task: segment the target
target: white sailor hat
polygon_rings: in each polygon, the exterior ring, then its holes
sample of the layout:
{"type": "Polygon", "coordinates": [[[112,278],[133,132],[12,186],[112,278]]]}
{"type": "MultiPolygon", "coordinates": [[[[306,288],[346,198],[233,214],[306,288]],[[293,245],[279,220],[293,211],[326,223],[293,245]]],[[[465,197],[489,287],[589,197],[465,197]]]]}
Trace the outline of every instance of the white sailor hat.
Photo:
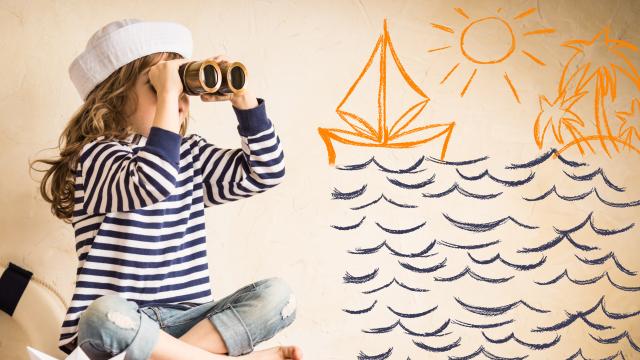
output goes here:
{"type": "Polygon", "coordinates": [[[70,78],[84,102],[88,95],[97,85],[122,66],[141,57],[158,52],[175,52],[186,58],[190,58],[192,54],[193,42],[190,30],[182,24],[163,21],[144,21],[132,18],[114,21],[107,24],[93,34],[89,40],[84,51],[75,58],[68,69],[70,78]]]}

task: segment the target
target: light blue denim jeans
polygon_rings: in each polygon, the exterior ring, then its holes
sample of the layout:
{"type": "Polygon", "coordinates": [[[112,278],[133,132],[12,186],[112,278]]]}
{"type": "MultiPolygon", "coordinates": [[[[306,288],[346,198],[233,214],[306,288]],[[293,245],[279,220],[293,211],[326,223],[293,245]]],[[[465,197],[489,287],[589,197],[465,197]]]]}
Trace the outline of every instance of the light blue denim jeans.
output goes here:
{"type": "Polygon", "coordinates": [[[178,304],[148,303],[139,307],[137,303],[126,299],[116,294],[104,295],[94,300],[82,314],[79,321],[78,338],[78,345],[93,360],[108,359],[126,350],[125,360],[148,360],[162,330],[177,338],[181,336],[203,319],[208,318],[217,329],[224,341],[230,356],[239,356],[253,351],[255,345],[271,338],[278,332],[291,324],[296,316],[295,298],[288,284],[279,277],[271,277],[252,283],[217,301],[201,304],[182,303],[178,304]]]}

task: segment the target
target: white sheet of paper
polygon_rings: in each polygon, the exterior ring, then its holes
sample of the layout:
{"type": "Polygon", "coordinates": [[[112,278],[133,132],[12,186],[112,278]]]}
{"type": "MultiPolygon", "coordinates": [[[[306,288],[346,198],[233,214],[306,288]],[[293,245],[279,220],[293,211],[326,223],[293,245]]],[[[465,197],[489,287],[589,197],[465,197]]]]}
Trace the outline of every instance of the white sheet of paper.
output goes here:
{"type": "MultiPolygon", "coordinates": [[[[31,360],[58,360],[56,358],[35,349],[31,347],[27,346],[27,351],[31,360]]],[[[82,350],[80,347],[76,347],[76,349],[67,356],[64,360],[91,360],[82,350]]],[[[126,351],[125,351],[111,358],[110,360],[123,360],[125,356],[126,351]]]]}

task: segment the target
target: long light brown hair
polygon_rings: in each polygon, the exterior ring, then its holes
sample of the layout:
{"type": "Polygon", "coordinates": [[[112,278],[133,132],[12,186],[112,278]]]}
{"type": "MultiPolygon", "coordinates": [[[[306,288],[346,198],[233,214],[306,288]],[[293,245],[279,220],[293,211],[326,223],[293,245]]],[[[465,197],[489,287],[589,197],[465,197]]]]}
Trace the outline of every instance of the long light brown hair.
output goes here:
{"type": "MultiPolygon", "coordinates": [[[[101,136],[105,136],[105,140],[124,140],[135,131],[126,120],[129,114],[124,113],[129,100],[136,105],[138,100],[135,90],[135,85],[139,75],[146,69],[163,60],[183,59],[182,55],[172,52],[158,52],[137,59],[119,68],[92,90],[83,104],[71,117],[58,139],[59,157],[51,159],[38,159],[29,163],[31,169],[45,173],[40,182],[40,192],[45,201],[51,203],[51,212],[66,223],[71,223],[75,199],[74,193],[75,175],[79,156],[83,146],[101,136]],[[41,170],[34,167],[35,163],[41,163],[51,166],[47,169],[41,170]]],[[[182,136],[186,135],[190,113],[186,113],[186,118],[182,123],[179,131],[182,136]]],[[[135,105],[131,114],[136,111],[135,105]]]]}

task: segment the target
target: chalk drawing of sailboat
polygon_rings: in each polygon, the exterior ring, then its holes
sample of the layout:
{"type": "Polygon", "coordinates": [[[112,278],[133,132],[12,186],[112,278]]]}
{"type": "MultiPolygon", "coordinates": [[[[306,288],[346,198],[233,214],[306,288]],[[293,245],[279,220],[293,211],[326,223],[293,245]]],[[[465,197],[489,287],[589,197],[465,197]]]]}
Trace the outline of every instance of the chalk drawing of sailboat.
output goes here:
{"type": "Polygon", "coordinates": [[[443,161],[452,134],[455,122],[420,125],[413,122],[426,106],[430,99],[415,83],[404,69],[395,51],[387,29],[387,20],[384,19],[384,31],[379,38],[366,65],[335,110],[340,118],[350,126],[351,130],[332,128],[318,128],[319,133],[327,148],[329,164],[334,166],[336,157],[335,142],[350,145],[365,147],[410,148],[439,139],[442,143],[438,156],[443,161]],[[348,107],[358,105],[367,104],[365,111],[356,112],[348,107]],[[379,56],[379,67],[370,67],[379,56]],[[394,75],[401,81],[386,81],[394,75]],[[370,103],[376,98],[377,106],[370,103]],[[377,89],[370,84],[378,83],[377,89]],[[401,103],[409,101],[407,106],[401,103]],[[364,116],[362,113],[372,112],[364,116]],[[371,121],[374,117],[378,121],[371,121]],[[398,104],[402,104],[398,110],[398,104]]]}

